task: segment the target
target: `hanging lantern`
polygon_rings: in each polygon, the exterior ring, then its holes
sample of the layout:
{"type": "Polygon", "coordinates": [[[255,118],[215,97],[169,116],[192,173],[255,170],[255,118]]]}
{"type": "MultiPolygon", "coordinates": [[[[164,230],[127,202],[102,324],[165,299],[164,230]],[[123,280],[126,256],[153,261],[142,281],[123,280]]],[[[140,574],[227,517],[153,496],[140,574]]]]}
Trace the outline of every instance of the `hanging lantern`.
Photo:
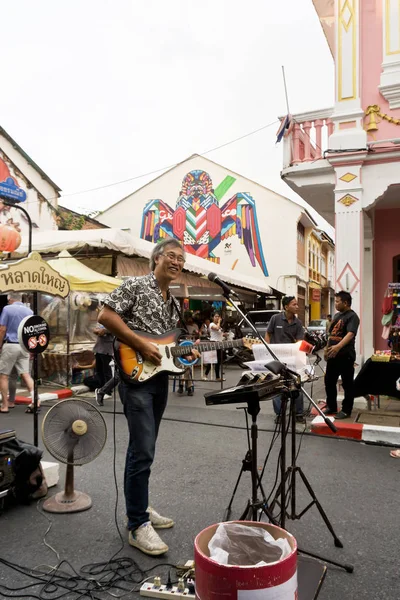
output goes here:
{"type": "Polygon", "coordinates": [[[14,227],[2,224],[0,224],[0,252],[14,252],[18,248],[21,243],[21,235],[14,227]]]}

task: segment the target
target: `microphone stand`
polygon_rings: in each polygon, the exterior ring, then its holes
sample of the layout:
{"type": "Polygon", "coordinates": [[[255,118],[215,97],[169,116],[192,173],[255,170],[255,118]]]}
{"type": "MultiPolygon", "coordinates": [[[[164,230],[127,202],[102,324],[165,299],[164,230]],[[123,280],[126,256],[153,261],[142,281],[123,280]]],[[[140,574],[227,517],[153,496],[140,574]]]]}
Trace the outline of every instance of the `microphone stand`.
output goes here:
{"type": "MultiPolygon", "coordinates": [[[[286,517],[293,519],[300,519],[311,506],[316,505],[327,527],[333,536],[335,546],[343,549],[343,544],[336,535],[329,520],[306,477],[300,467],[296,465],[295,437],[296,433],[295,426],[295,401],[293,397],[293,389],[301,390],[323,419],[333,433],[337,432],[336,426],[326,416],[302,386],[300,376],[295,372],[289,369],[276,355],[251,321],[239,306],[240,297],[226,286],[222,286],[224,296],[228,304],[236,310],[248,325],[258,339],[262,342],[273,359],[279,363],[280,371],[289,382],[288,390],[283,393],[282,410],[282,444],[280,456],[280,465],[281,481],[274,499],[271,505],[271,509],[276,504],[280,504],[280,525],[284,530],[286,517]],[[296,496],[296,473],[300,474],[302,480],[313,501],[298,515],[295,508],[296,496]],[[290,408],[292,432],[292,465],[286,468],[286,407],[288,403],[290,397],[290,408]],[[290,476],[289,492],[291,492],[291,513],[287,515],[286,506],[286,483],[290,476]],[[236,296],[237,300],[232,299],[232,295],[236,296]]],[[[335,565],[351,573],[354,569],[353,565],[343,564],[298,548],[298,552],[309,556],[318,560],[335,565]]],[[[278,524],[276,519],[270,519],[272,523],[278,524]]],[[[279,373],[274,364],[274,373],[279,373]]],[[[265,369],[269,370],[267,364],[265,369]]]]}

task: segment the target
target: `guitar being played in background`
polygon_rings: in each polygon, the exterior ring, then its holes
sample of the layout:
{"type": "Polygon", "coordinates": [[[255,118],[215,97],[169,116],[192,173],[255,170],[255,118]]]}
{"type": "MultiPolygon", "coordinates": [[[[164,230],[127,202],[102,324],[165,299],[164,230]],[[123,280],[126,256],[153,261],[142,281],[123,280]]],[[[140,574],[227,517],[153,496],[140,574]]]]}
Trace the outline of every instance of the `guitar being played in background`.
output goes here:
{"type": "Polygon", "coordinates": [[[116,366],[122,379],[130,383],[139,384],[149,380],[156,375],[162,372],[173,374],[182,374],[188,366],[195,364],[198,359],[188,359],[187,356],[191,355],[194,349],[200,352],[245,346],[250,349],[257,340],[244,339],[218,342],[212,341],[202,342],[194,344],[191,340],[180,339],[186,332],[178,328],[169,331],[162,335],[153,335],[138,331],[133,332],[147,342],[153,343],[162,357],[161,365],[157,366],[151,362],[143,359],[139,352],[115,339],[114,346],[114,358],[116,366]]]}

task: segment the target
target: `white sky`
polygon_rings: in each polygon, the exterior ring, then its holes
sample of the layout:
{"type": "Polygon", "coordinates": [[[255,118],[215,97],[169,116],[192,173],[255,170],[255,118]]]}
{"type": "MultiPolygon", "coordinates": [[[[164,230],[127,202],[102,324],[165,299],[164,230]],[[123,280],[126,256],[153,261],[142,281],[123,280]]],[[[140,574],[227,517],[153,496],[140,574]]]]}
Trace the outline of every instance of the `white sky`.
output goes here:
{"type": "MultiPolygon", "coordinates": [[[[75,195],[69,194],[127,179],[177,163],[195,153],[201,153],[270,123],[286,112],[281,66],[285,66],[291,113],[334,106],[333,61],[311,0],[49,0],[14,0],[2,3],[0,124],[62,189],[66,197],[59,202],[77,211],[104,209],[149,181],[160,173],[94,192],[75,195]]],[[[302,202],[279,177],[282,164],[282,145],[275,146],[276,124],[243,140],[207,154],[209,158],[288,197],[302,202]]]]}

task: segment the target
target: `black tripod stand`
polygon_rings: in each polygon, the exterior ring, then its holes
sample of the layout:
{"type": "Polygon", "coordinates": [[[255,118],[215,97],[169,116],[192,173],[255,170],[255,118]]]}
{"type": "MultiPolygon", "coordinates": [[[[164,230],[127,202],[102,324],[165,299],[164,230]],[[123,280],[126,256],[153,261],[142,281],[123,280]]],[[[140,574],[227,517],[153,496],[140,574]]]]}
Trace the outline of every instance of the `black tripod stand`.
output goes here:
{"type": "MultiPolygon", "coordinates": [[[[297,391],[296,387],[289,383],[283,392],[282,397],[281,422],[281,436],[280,469],[281,480],[274,497],[269,507],[269,512],[272,513],[276,504],[280,509],[280,515],[279,524],[284,530],[286,525],[286,519],[299,520],[311,507],[315,505],[332,536],[336,547],[343,548],[343,544],[336,534],[331,523],[301,467],[297,465],[296,434],[296,411],[295,396],[297,391]],[[296,478],[299,475],[307,490],[311,498],[311,502],[299,513],[297,511],[296,478]],[[291,463],[288,467],[286,464],[286,443],[288,434],[288,430],[286,418],[286,410],[288,403],[290,408],[289,412],[289,416],[291,428],[291,463]]],[[[352,565],[344,564],[311,553],[299,548],[300,553],[316,558],[344,569],[350,573],[355,569],[352,565]]]]}
{"type": "MultiPolygon", "coordinates": [[[[296,464],[296,431],[295,426],[296,422],[295,405],[291,392],[301,390],[304,395],[316,409],[332,432],[337,433],[337,427],[331,422],[301,385],[300,377],[296,372],[292,371],[278,359],[255,326],[240,307],[240,300],[236,293],[232,290],[214,274],[210,274],[208,278],[222,287],[228,304],[234,307],[260,340],[274,360],[266,365],[267,369],[275,374],[279,374],[286,383],[284,394],[284,402],[282,406],[282,442],[280,464],[281,479],[280,486],[272,504],[277,504],[280,496],[281,516],[281,525],[283,529],[287,517],[300,519],[303,514],[315,504],[333,536],[336,547],[344,547],[336,535],[330,522],[303,472],[296,464]],[[296,491],[295,478],[298,472],[312,498],[312,501],[298,516],[296,512],[296,491]],[[289,394],[290,399],[292,434],[292,465],[286,469],[286,408],[289,394]],[[290,474],[290,485],[288,491],[291,495],[291,513],[287,513],[286,508],[287,498],[286,483],[290,474]],[[232,295],[237,297],[235,302],[231,297],[232,295]]],[[[248,504],[241,518],[245,518],[250,513],[253,518],[257,519],[257,511],[261,508],[273,524],[278,525],[277,520],[273,518],[262,488],[263,499],[260,503],[257,497],[258,484],[261,483],[257,471],[257,438],[258,432],[256,417],[259,411],[259,403],[252,416],[252,446],[250,454],[246,455],[235,489],[235,493],[242,473],[251,461],[252,483],[252,497],[248,504]]],[[[355,568],[351,565],[345,565],[299,549],[299,552],[323,561],[340,567],[351,573],[355,568]]],[[[233,496],[226,512],[231,508],[233,496]]]]}
{"type": "Polygon", "coordinates": [[[224,521],[229,521],[231,516],[232,508],[232,504],[242,476],[243,472],[247,471],[251,471],[252,491],[252,496],[248,501],[245,509],[239,520],[247,520],[258,521],[260,511],[264,512],[269,519],[273,522],[273,517],[268,508],[265,493],[257,469],[257,445],[258,433],[257,416],[260,411],[259,400],[249,400],[247,408],[242,409],[245,411],[248,448],[245,457],[242,461],[242,466],[236,483],[228,506],[224,514],[224,521]],[[252,416],[251,435],[249,435],[248,414],[252,416]],[[262,496],[261,501],[258,497],[258,489],[260,489],[262,496]]]}

